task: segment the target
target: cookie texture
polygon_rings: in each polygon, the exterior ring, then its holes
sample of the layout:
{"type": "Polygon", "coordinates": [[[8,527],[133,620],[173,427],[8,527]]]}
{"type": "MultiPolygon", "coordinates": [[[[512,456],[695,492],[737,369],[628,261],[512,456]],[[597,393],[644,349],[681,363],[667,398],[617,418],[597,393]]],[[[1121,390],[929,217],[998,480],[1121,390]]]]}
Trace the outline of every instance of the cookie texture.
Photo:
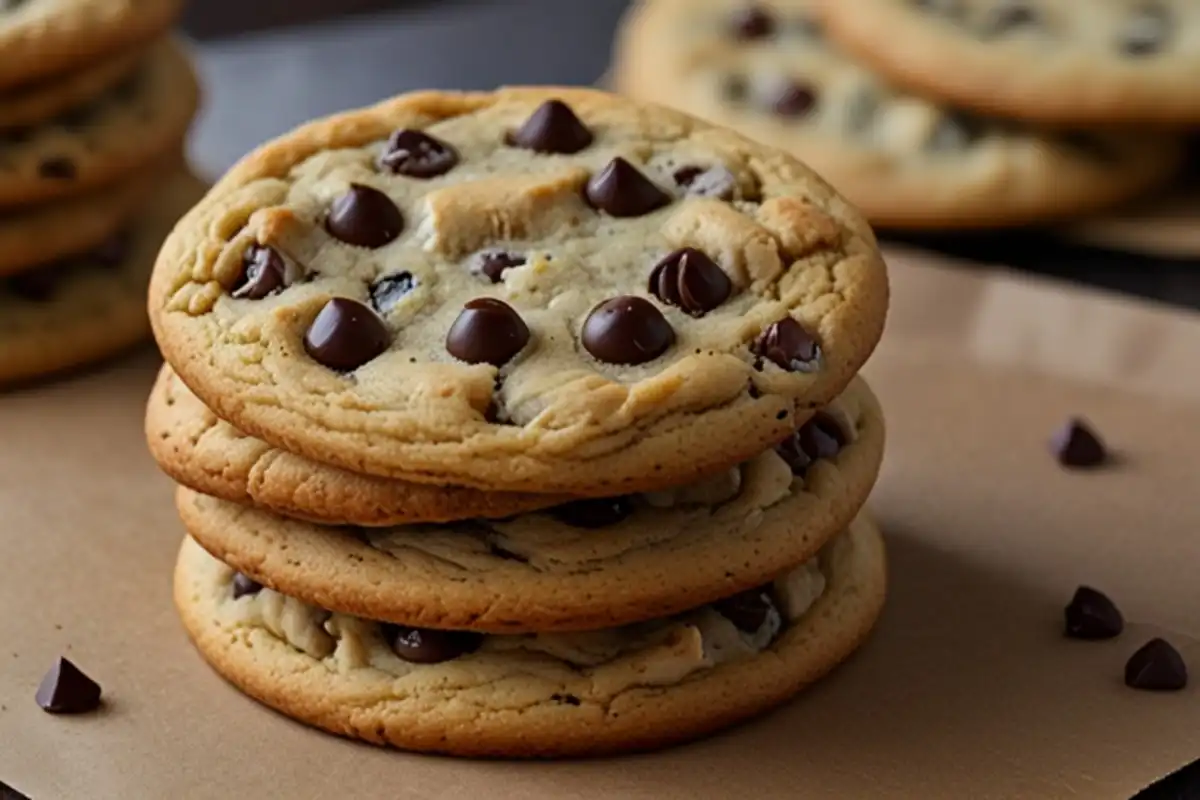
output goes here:
{"type": "Polygon", "coordinates": [[[830,35],[864,62],[899,84],[955,105],[995,114],[1053,124],[1168,124],[1174,126],[1200,123],[1200,96],[1194,91],[1192,78],[1200,72],[1200,6],[1189,0],[1099,0],[1083,3],[1066,0],[964,0],[960,2],[918,2],[914,0],[864,0],[852,3],[818,0],[822,20],[830,35]]]}
{"type": "Polygon", "coordinates": [[[115,354],[149,337],[144,301],[146,283],[157,252],[169,229],[203,193],[203,184],[183,170],[162,183],[144,215],[131,224],[129,231],[87,254],[31,272],[0,279],[0,385],[16,383],[84,365],[115,354]]]}
{"type": "Polygon", "coordinates": [[[146,436],[152,455],[164,471],[177,482],[198,492],[243,505],[252,505],[284,516],[330,525],[377,526],[443,522],[476,518],[505,517],[566,502],[570,497],[547,494],[486,492],[460,487],[440,487],[358,474],[315,462],[278,449],[246,435],[213,414],[165,365],[150,395],[146,415],[146,436]]]}
{"type": "Polygon", "coordinates": [[[0,132],[0,208],[69,197],[109,182],[160,159],[180,144],[198,104],[198,88],[194,73],[183,51],[173,40],[160,43],[133,76],[87,104],[37,126],[0,132]]]}
{"type": "Polygon", "coordinates": [[[866,500],[877,476],[885,442],[881,409],[865,384],[859,381],[789,443],[701,483],[643,495],[576,502],[547,511],[501,520],[370,529],[338,529],[299,522],[180,489],[176,502],[189,533],[213,555],[261,583],[315,605],[346,613],[421,627],[500,631],[584,630],[668,615],[753,587],[813,555],[832,536],[846,526],[866,500]]]}
{"type": "Polygon", "coordinates": [[[684,482],[746,459],[784,437],[813,409],[835,397],[870,354],[882,331],[887,303],[886,271],[867,223],[820,179],[791,157],[677,113],[592,90],[526,87],[479,94],[417,93],[305,126],[256,151],[232,169],[168,240],[155,270],[150,299],[157,340],[181,379],[222,418],[280,448],[356,471],[423,482],[502,490],[611,494],[684,482]]]}
{"type": "Polygon", "coordinates": [[[46,121],[73,108],[86,104],[124,80],[129,79],[150,50],[148,43],[133,50],[115,53],[83,69],[52,77],[36,83],[0,91],[0,129],[30,126],[46,121]]]}
{"type": "Polygon", "coordinates": [[[94,62],[105,62],[117,52],[135,48],[166,30],[178,16],[182,7],[182,0],[7,0],[0,7],[0,50],[5,56],[0,62],[0,89],[29,85],[69,72],[85,72],[94,62]]]}
{"type": "MultiPolygon", "coordinates": [[[[952,109],[895,87],[859,63],[828,38],[816,15],[818,0],[787,0],[750,4],[742,0],[643,0],[628,13],[618,37],[612,74],[616,89],[639,99],[667,104],[796,154],[816,169],[877,225],[905,229],[1006,226],[1077,215],[1120,202],[1164,181],[1181,161],[1182,148],[1176,136],[1047,130],[952,109]]],[[[864,17],[858,4],[842,3],[850,13],[864,17]]],[[[993,11],[1007,4],[992,0],[993,11]]]]}
{"type": "Polygon", "coordinates": [[[233,572],[188,540],[181,551],[175,578],[175,601],[191,638],[216,671],[247,694],[293,718],[337,734],[408,749],[477,756],[571,756],[648,749],[699,737],[777,706],[842,662],[866,639],[882,607],[887,586],[883,540],[869,520],[861,518],[821,554],[816,602],[797,604],[794,618],[783,607],[778,632],[766,647],[709,610],[700,608],[682,624],[667,624],[665,638],[646,635],[630,650],[627,630],[578,636],[483,637],[474,651],[440,663],[416,664],[400,659],[388,645],[386,628],[358,619],[328,614],[267,592],[238,589],[233,572]]]}

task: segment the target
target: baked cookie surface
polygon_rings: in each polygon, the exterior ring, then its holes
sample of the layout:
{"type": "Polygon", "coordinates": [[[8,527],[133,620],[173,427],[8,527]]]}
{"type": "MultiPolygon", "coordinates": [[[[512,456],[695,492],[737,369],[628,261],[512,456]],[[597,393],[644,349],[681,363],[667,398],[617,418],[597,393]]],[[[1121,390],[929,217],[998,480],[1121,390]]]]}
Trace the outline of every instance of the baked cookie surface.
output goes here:
{"type": "Polygon", "coordinates": [[[124,51],[111,55],[82,69],[23,86],[0,92],[0,129],[29,126],[46,121],[70,109],[87,103],[131,76],[149,51],[151,45],[143,45],[130,51],[124,51]]]}

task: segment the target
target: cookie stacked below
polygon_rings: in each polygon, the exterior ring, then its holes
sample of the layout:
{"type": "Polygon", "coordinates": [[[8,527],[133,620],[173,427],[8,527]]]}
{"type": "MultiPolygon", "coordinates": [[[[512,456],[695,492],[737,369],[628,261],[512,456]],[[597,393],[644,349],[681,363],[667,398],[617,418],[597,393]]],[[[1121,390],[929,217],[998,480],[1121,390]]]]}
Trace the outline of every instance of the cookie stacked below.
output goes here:
{"type": "Polygon", "coordinates": [[[148,337],[144,291],[154,256],[173,223],[202,196],[198,182],[188,173],[183,156],[184,137],[198,105],[198,86],[189,59],[167,31],[181,9],[177,0],[27,0],[0,6],[0,48],[5,54],[0,67],[0,385],[23,381],[101,359],[148,337]]]}
{"type": "Polygon", "coordinates": [[[340,734],[416,750],[514,756],[586,754],[652,747],[700,735],[775,706],[841,662],[864,640],[884,601],[883,541],[863,510],[883,457],[884,431],[880,406],[857,373],[881,336],[887,305],[887,275],[869,229],[858,214],[793,157],[674,112],[587,90],[529,87],[486,94],[420,93],[306,125],[253,153],[232,169],[170,235],[154,271],[149,303],[156,336],[167,362],[147,406],[147,438],[157,462],[178,482],[177,505],[188,532],[175,573],[175,602],[193,641],[216,670],[244,692],[290,716],[340,734]]]}

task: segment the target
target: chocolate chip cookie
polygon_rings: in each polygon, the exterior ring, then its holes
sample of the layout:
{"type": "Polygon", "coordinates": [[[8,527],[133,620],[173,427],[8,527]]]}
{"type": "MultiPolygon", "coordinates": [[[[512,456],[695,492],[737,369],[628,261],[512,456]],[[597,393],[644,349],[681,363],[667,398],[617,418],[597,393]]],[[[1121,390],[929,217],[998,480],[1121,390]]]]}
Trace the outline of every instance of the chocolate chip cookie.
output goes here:
{"type": "Polygon", "coordinates": [[[748,592],[667,618],[627,627],[573,634],[486,635],[407,628],[326,611],[264,588],[215,559],[190,540],[184,541],[175,572],[175,600],[184,624],[200,652],[221,675],[255,699],[295,719],[341,735],[402,748],[456,754],[524,757],[582,755],[652,748],[698,737],[775,707],[846,659],[867,637],[884,603],[886,572],[882,538],[869,520],[861,516],[814,560],[748,592]]]}
{"type": "MultiPolygon", "coordinates": [[[[618,91],[641,99],[665,103],[799,155],[863,210],[872,223],[891,228],[987,227],[1034,223],[1111,206],[1163,181],[1180,161],[1182,148],[1175,137],[1095,132],[1051,131],[953,109],[894,87],[850,57],[828,36],[816,15],[817,0],[778,0],[753,4],[741,0],[644,0],[631,11],[620,31],[612,76],[618,91]]],[[[844,14],[863,11],[857,3],[840,3],[844,14]]]]}
{"type": "Polygon", "coordinates": [[[234,167],[168,240],[153,278],[150,305],[158,343],[179,376],[218,416],[274,446],[350,470],[422,482],[501,490],[609,495],[679,484],[738,463],[775,444],[841,391],[872,351],[882,331],[887,305],[887,274],[868,225],[836,193],[793,157],[674,112],[585,89],[521,88],[481,94],[417,93],[305,126],[261,148],[234,167]]]}
{"type": "Polygon", "coordinates": [[[1200,95],[1193,86],[1200,69],[1200,5],[1190,0],[927,0],[819,0],[818,5],[827,33],[869,65],[900,84],[965,108],[1053,124],[1143,123],[1182,126],[1200,124],[1200,95]]]}
{"type": "Polygon", "coordinates": [[[115,53],[82,69],[0,92],[0,130],[36,125],[71,109],[88,103],[130,77],[146,57],[152,47],[149,43],[132,50],[115,53]]]}

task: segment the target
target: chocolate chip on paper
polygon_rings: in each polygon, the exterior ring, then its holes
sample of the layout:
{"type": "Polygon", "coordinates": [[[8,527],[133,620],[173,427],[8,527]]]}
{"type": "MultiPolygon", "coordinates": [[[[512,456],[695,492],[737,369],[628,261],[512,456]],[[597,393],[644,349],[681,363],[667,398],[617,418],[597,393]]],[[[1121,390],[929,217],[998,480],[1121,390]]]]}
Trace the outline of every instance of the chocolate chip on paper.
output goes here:
{"type": "Polygon", "coordinates": [[[1068,420],[1053,437],[1051,441],[1051,449],[1062,466],[1070,468],[1092,468],[1105,464],[1108,460],[1108,451],[1097,433],[1084,419],[1076,417],[1068,420]]]}
{"type": "Polygon", "coordinates": [[[1064,610],[1066,637],[1088,640],[1098,640],[1114,638],[1123,631],[1124,621],[1122,614],[1110,598],[1102,592],[1087,586],[1080,586],[1064,610]]]}
{"type": "Polygon", "coordinates": [[[1186,665],[1179,651],[1163,638],[1155,638],[1146,643],[1129,658],[1125,668],[1125,684],[1131,688],[1149,691],[1178,691],[1186,687],[1188,678],[1186,665]]]}
{"type": "Polygon", "coordinates": [[[54,665],[45,675],[34,697],[39,706],[48,713],[69,715],[87,713],[95,710],[99,707],[101,698],[101,687],[70,661],[60,657],[54,665]]]}

